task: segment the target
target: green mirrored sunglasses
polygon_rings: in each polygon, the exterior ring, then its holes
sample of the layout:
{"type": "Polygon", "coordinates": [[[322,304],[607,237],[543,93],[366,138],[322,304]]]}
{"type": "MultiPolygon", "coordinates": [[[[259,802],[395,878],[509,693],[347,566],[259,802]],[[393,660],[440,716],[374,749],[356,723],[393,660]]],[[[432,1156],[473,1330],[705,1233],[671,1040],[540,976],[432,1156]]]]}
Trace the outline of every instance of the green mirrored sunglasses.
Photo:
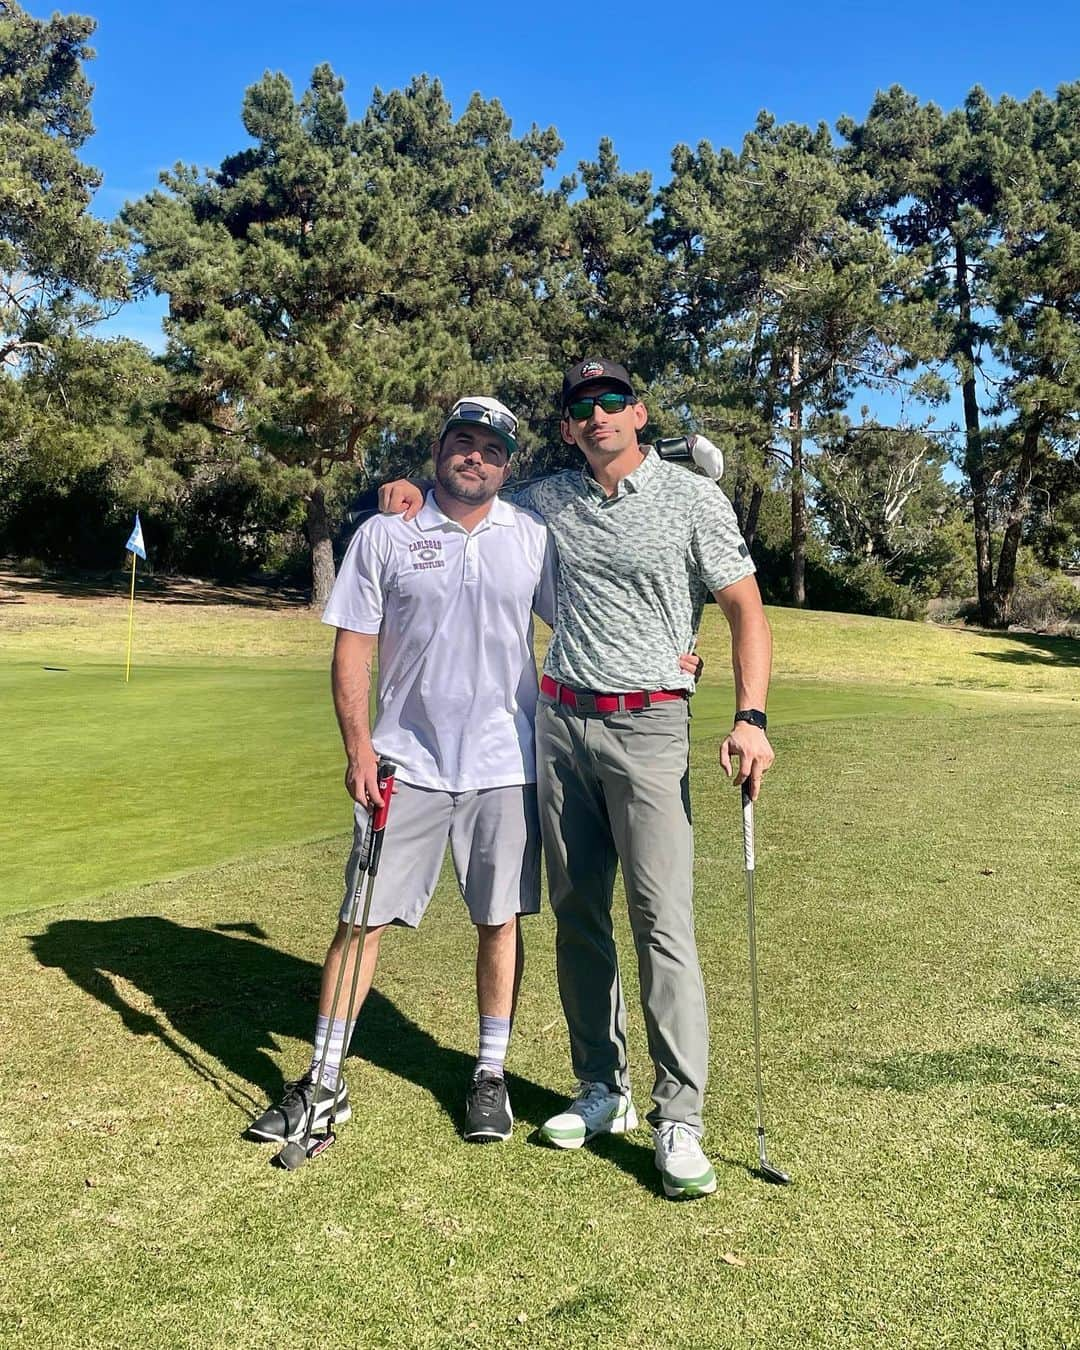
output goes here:
{"type": "Polygon", "coordinates": [[[592,414],[597,405],[606,414],[615,414],[636,403],[637,399],[633,395],[614,392],[606,392],[599,395],[580,398],[569,404],[567,408],[567,415],[574,420],[587,420],[592,414]]]}

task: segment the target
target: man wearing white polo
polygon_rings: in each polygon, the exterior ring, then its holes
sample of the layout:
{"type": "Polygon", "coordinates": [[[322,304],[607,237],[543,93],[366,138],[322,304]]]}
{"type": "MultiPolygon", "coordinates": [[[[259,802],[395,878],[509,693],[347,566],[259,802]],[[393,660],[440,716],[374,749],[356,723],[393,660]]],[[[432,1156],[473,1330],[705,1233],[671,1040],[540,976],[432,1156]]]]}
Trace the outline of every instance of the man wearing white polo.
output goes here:
{"type": "MultiPolygon", "coordinates": [[[[437,482],[413,520],[378,514],[361,525],[347,551],[323,619],[337,628],[333,667],[333,697],[347,757],[346,785],[355,802],[356,832],[346,872],[346,897],[350,895],[369,807],[381,805],[376,772],[380,756],[399,766],[363,952],[345,951],[345,905],[324,966],[313,1057],[309,1071],[249,1128],[250,1137],[277,1142],[302,1136],[313,1092],[316,1130],[326,1124],[353,1027],[330,1019],[333,992],[343,960],[347,983],[359,954],[358,1011],[371,986],[382,935],[389,925],[417,927],[436,885],[447,843],[478,940],[476,971],[479,1024],[478,1064],[466,1095],[465,1140],[483,1142],[509,1138],[513,1122],[503,1071],[523,962],[518,916],[539,910],[539,836],[533,723],[538,692],[533,653],[532,613],[554,620],[554,560],[546,528],[536,516],[497,498],[516,446],[517,419],[500,402],[480,397],[458,400],[446,421],[434,452],[437,482]],[[369,729],[369,679],[378,652],[377,718],[369,729]],[[321,1083],[314,1082],[328,1037],[329,1049],[321,1083]]],[[[335,1110],[338,1124],[351,1117],[347,1088],[343,1083],[335,1110]]]]}

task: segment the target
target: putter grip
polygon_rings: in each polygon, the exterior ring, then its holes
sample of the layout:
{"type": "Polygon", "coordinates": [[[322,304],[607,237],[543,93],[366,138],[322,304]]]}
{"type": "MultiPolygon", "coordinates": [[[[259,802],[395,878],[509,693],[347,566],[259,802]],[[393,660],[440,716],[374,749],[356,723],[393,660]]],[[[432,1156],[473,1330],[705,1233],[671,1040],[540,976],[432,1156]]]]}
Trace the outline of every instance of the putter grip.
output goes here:
{"type": "Polygon", "coordinates": [[[747,783],[743,783],[741,792],[742,800],[742,823],[744,858],[744,866],[747,871],[753,871],[755,866],[754,822],[753,809],[753,803],[747,783]]]}
{"type": "Polygon", "coordinates": [[[374,811],[372,819],[372,829],[375,834],[384,830],[389,812],[390,805],[397,768],[396,764],[386,759],[380,759],[377,771],[377,777],[380,793],[383,798],[383,804],[374,811]]]}
{"type": "Polygon", "coordinates": [[[388,760],[380,760],[378,768],[378,782],[383,801],[382,806],[376,809],[372,816],[370,836],[371,844],[370,857],[368,863],[368,875],[373,878],[377,875],[380,861],[386,825],[391,805],[397,766],[388,760]]]}

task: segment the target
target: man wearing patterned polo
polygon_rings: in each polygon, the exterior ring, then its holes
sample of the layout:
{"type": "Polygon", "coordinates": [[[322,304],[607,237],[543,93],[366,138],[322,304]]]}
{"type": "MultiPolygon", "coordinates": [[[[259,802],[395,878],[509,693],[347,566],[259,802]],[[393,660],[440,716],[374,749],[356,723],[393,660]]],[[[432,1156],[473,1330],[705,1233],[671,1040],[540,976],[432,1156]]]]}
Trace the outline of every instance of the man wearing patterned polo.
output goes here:
{"type": "Polygon", "coordinates": [[[706,1009],[693,925],[691,828],[688,777],[688,701],[694,677],[674,670],[698,626],[707,591],[712,592],[731,629],[736,701],[735,723],[720,746],[720,762],[729,776],[738,757],[737,784],[748,778],[753,797],[774,756],[764,730],[772,642],[750,559],[729,502],[716,483],[666,463],[637,440],[648,418],[624,366],[597,358],[578,363],[565,374],[562,392],[562,437],[580,450],[587,464],[529,484],[514,500],[543,517],[559,550],[558,622],[546,658],[537,715],[538,792],[551,902],[557,921],[557,972],[579,1089],[571,1104],[541,1127],[544,1137],[559,1148],[577,1148],[596,1134],[631,1130],[637,1122],[628,1079],[624,1004],[610,914],[616,865],[621,864],[638,964],[642,1004],[655,1076],[649,1120],[665,1195],[676,1199],[715,1191],[715,1173],[700,1145],[708,1058],[706,1009]]]}
{"type": "MultiPolygon", "coordinates": [[[[649,418],[623,365],[593,358],[573,365],[563,380],[561,433],[583,453],[587,464],[512,488],[505,494],[545,520],[559,553],[556,624],[544,667],[536,722],[537,786],[551,902],[557,921],[557,974],[579,1089],[567,1108],[544,1123],[540,1133],[557,1148],[574,1149],[601,1133],[623,1133],[638,1125],[628,1078],[625,1011],[611,916],[616,865],[621,865],[637,956],[642,1002],[655,1077],[648,1120],[665,1195],[686,1199],[715,1191],[716,1175],[700,1145],[708,1058],[707,1017],[693,924],[691,831],[688,774],[688,700],[695,678],[680,661],[696,632],[707,593],[712,592],[731,629],[736,701],[734,725],[720,745],[720,764],[755,796],[774,755],[764,731],[772,642],[749,557],[730,504],[715,482],[670,465],[637,439],[649,418]]],[[[382,489],[382,510],[414,515],[422,497],[415,486],[399,481],[382,489]]]]}

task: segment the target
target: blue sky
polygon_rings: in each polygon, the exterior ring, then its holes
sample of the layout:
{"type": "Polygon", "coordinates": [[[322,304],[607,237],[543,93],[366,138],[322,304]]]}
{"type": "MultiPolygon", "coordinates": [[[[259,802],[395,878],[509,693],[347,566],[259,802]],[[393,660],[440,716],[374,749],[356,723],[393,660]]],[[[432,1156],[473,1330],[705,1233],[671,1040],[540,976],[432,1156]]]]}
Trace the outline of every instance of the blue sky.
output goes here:
{"type": "MultiPolygon", "coordinates": [[[[260,4],[91,0],[75,7],[96,17],[93,110],[97,131],[83,155],[106,175],[95,209],[106,217],[155,186],[158,171],[179,161],[212,166],[246,142],[238,115],[243,90],[268,70],[282,70],[302,89],[315,65],[326,60],[345,78],[352,114],[360,116],[374,87],[398,88],[419,72],[439,77],[456,112],[474,91],[500,99],[520,133],[534,123],[556,126],[566,145],[559,170],[568,172],[610,135],[625,169],[649,168],[659,183],[667,177],[671,147],[680,142],[737,145],[763,106],[783,120],[834,122],[840,114],[863,115],[877,89],[896,83],[947,107],[959,103],[973,84],[1019,97],[1080,78],[1080,8],[1074,0],[1034,0],[1026,5],[989,0],[977,5],[911,0],[905,5],[829,0],[811,4],[774,0],[745,5],[592,4],[558,5],[295,3],[267,0],[260,4]]],[[[158,346],[160,303],[151,302],[124,310],[109,327],[158,346]]],[[[24,0],[31,12],[44,16],[47,7],[24,0]]]]}

